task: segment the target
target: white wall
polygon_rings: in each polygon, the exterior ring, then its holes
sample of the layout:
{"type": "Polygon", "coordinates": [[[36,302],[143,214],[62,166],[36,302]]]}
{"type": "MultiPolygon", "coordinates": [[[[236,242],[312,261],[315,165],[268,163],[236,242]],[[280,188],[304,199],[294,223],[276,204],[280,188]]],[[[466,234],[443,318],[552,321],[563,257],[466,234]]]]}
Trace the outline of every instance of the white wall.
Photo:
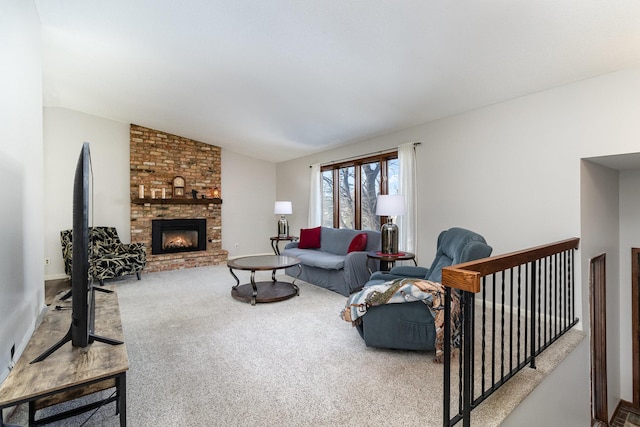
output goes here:
{"type": "Polygon", "coordinates": [[[631,289],[631,247],[640,248],[640,170],[620,171],[620,280],[619,299],[620,309],[619,338],[621,342],[620,351],[620,396],[629,402],[633,402],[632,365],[632,348],[631,289]]]}
{"type": "MultiPolygon", "coordinates": [[[[60,231],[71,227],[72,214],[71,209],[73,176],[77,159],[83,142],[90,142],[94,183],[93,212],[93,224],[115,226],[123,242],[130,242],[130,198],[129,125],[71,110],[59,108],[44,108],[45,196],[45,257],[50,258],[51,264],[46,267],[46,279],[65,277],[60,242],[60,231]]],[[[228,250],[230,257],[272,252],[268,237],[275,234],[277,217],[273,215],[273,203],[276,197],[275,184],[275,164],[237,154],[226,150],[222,150],[221,196],[223,200],[222,211],[222,248],[228,250]]]]}
{"type": "Polygon", "coordinates": [[[3,60],[0,69],[0,150],[0,180],[3,184],[2,199],[0,206],[0,261],[0,382],[7,376],[10,362],[10,348],[16,344],[16,359],[24,348],[33,330],[37,318],[44,307],[43,246],[43,204],[42,91],[41,36],[39,19],[33,3],[20,0],[6,0],[0,7],[0,56],[3,60]]]}
{"type": "MultiPolygon", "coordinates": [[[[580,234],[579,187],[581,158],[607,154],[639,151],[640,124],[635,116],[640,106],[640,69],[629,69],[624,71],[539,93],[358,143],[340,150],[334,150],[278,164],[277,181],[278,195],[290,188],[305,193],[292,195],[304,209],[308,204],[308,166],[315,162],[326,162],[357,154],[364,154],[393,147],[405,142],[419,141],[423,144],[418,147],[419,230],[419,250],[427,256],[433,252],[438,231],[455,224],[480,228],[498,253],[580,234]]],[[[293,215],[298,224],[306,225],[307,210],[293,215]]]]}
{"type": "MultiPolygon", "coordinates": [[[[620,280],[619,267],[620,258],[619,247],[619,205],[620,199],[618,171],[584,160],[581,166],[581,231],[581,245],[583,286],[582,307],[589,307],[589,259],[604,253],[606,254],[606,320],[608,396],[608,408],[611,416],[621,398],[620,389],[620,354],[624,346],[629,346],[631,342],[621,343],[619,331],[620,324],[619,299],[620,280]]],[[[590,314],[583,309],[585,329],[589,330],[590,314]]],[[[589,366],[584,375],[588,379],[589,366]]]]}
{"type": "MultiPolygon", "coordinates": [[[[274,233],[273,199],[293,200],[292,230],[306,226],[308,199],[308,165],[368,153],[414,141],[424,142],[418,149],[419,232],[418,253],[423,264],[431,260],[438,231],[456,225],[473,228],[485,236],[497,254],[581,234],[580,158],[640,151],[640,120],[640,68],[631,68],[394,133],[309,157],[279,164],[274,178],[271,164],[223,152],[233,169],[223,163],[223,228],[231,226],[223,235],[223,247],[235,254],[269,251],[267,237],[274,233]]],[[[6,191],[0,217],[10,225],[0,231],[5,253],[0,269],[0,373],[6,371],[8,346],[15,342],[20,346],[43,306],[43,235],[46,240],[46,256],[55,257],[54,237],[61,229],[62,221],[44,227],[44,218],[51,208],[44,205],[43,181],[55,180],[61,186],[50,192],[64,191],[66,171],[43,173],[40,24],[33,3],[20,0],[3,1],[0,16],[0,55],[8,59],[0,69],[1,92],[0,105],[0,174],[15,192],[6,191]]],[[[71,152],[71,146],[95,138],[94,174],[111,176],[110,162],[120,165],[127,149],[105,135],[119,135],[122,124],[78,115],[47,111],[47,132],[56,128],[56,120],[69,121],[72,130],[57,129],[54,143],[71,152]],[[74,134],[75,126],[101,129],[88,137],[74,134]],[[66,140],[64,136],[77,136],[80,141],[66,140]]],[[[100,188],[101,199],[112,202],[99,220],[119,225],[128,214],[128,187],[121,193],[118,181],[113,188],[100,188]]],[[[561,398],[575,401],[575,419],[582,420],[588,407],[583,394],[584,375],[563,370],[559,373],[568,375],[561,398]]],[[[526,417],[549,409],[559,396],[550,392],[525,403],[516,425],[535,425],[536,417],[526,417]]],[[[616,380],[622,385],[610,391],[610,399],[615,400],[627,386],[624,380],[616,380]]],[[[578,274],[581,292],[576,299],[583,302],[587,279],[578,274]]],[[[585,364],[584,350],[580,345],[575,363],[585,364]]],[[[629,308],[618,303],[621,319],[629,315],[629,308]]],[[[128,166],[115,166],[122,174],[128,176],[128,166]]],[[[65,209],[67,205],[54,199],[55,209],[65,209]]],[[[45,143],[47,156],[59,156],[48,148],[48,137],[45,143]]],[[[621,207],[623,220],[628,218],[626,205],[621,207]]],[[[584,306],[580,317],[587,320],[588,312],[584,306]]],[[[620,290],[618,302],[623,300],[624,292],[620,290]]],[[[611,371],[621,372],[618,364],[611,371]]]]}
{"type": "Polygon", "coordinates": [[[275,164],[237,154],[228,150],[222,150],[222,197],[223,201],[222,210],[222,247],[228,251],[229,258],[248,255],[273,253],[270,244],[269,237],[277,234],[277,218],[273,213],[274,203],[276,199],[275,180],[275,164]]]}
{"type": "MultiPolygon", "coordinates": [[[[315,163],[328,162],[348,158],[362,154],[363,147],[357,145],[350,145],[338,149],[302,158],[298,160],[280,163],[277,166],[276,176],[277,200],[292,200],[292,215],[287,216],[290,229],[290,234],[298,236],[300,229],[309,227],[308,216],[310,181],[310,166],[315,163]]],[[[386,140],[368,142],[366,149],[368,153],[385,149],[390,146],[386,140]]]]}
{"type": "Polygon", "coordinates": [[[97,226],[115,226],[122,242],[130,242],[129,124],[117,122],[62,108],[44,108],[44,119],[45,233],[45,257],[50,259],[51,264],[45,267],[45,279],[64,277],[64,268],[61,250],[60,231],[72,228],[72,199],[73,179],[76,164],[83,142],[89,142],[91,155],[93,175],[93,192],[90,224],[97,226]]]}
{"type": "MultiPolygon", "coordinates": [[[[632,68],[509,101],[358,143],[347,149],[331,151],[279,164],[277,179],[278,191],[305,176],[308,180],[308,165],[315,162],[326,162],[354,154],[365,154],[411,141],[423,142],[417,149],[418,179],[418,252],[420,264],[428,264],[435,250],[436,239],[439,232],[452,226],[468,227],[485,236],[497,254],[581,235],[580,174],[580,158],[640,151],[640,121],[636,119],[640,106],[640,68],[632,68]]],[[[589,366],[576,370],[584,376],[566,384],[562,399],[582,399],[569,406],[576,410],[575,419],[582,420],[589,416],[589,403],[582,392],[589,366]]],[[[581,304],[588,289],[587,278],[578,270],[576,276],[579,285],[576,294],[579,309],[577,315],[585,322],[588,318],[588,309],[581,304]]],[[[523,413],[530,414],[550,408],[559,395],[541,395],[523,413]]],[[[307,211],[295,214],[297,224],[306,224],[307,211]]],[[[308,196],[295,194],[291,197],[308,206],[308,196]]],[[[521,425],[535,425],[534,418],[528,419],[515,419],[521,425]]],[[[619,391],[615,387],[609,392],[612,399],[620,398],[619,391]]],[[[298,191],[309,192],[303,184],[294,187],[298,191]]],[[[588,346],[579,346],[578,351],[588,351],[588,346]]],[[[612,373],[619,372],[619,367],[612,365],[612,373]]],[[[576,360],[587,361],[583,354],[576,360]]]]}
{"type": "Polygon", "coordinates": [[[531,392],[524,404],[520,404],[500,425],[500,427],[519,427],[528,426],[581,427],[590,426],[590,416],[589,407],[584,404],[590,400],[590,389],[588,371],[585,376],[585,369],[589,369],[589,339],[584,339],[574,351],[531,392]],[[571,397],[565,395],[565,389],[567,393],[572,393],[571,397]]]}

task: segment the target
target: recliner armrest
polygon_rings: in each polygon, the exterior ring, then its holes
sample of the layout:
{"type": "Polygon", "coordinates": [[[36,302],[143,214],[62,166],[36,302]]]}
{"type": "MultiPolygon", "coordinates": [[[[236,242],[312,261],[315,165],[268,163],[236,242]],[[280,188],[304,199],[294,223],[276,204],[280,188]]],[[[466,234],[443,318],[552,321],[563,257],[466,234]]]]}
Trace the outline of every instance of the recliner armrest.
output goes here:
{"type": "Polygon", "coordinates": [[[377,271],[372,274],[369,278],[368,284],[372,281],[388,281],[400,278],[404,278],[406,276],[401,276],[390,274],[389,272],[377,271]]]}
{"type": "Polygon", "coordinates": [[[429,273],[429,268],[418,266],[409,266],[402,265],[400,266],[395,266],[388,272],[396,276],[416,278],[425,278],[429,273]]]}
{"type": "Polygon", "coordinates": [[[425,267],[415,266],[395,266],[390,271],[386,272],[378,271],[380,272],[375,272],[370,276],[369,280],[383,280],[387,281],[396,279],[407,278],[426,278],[429,272],[429,269],[425,267]]]}

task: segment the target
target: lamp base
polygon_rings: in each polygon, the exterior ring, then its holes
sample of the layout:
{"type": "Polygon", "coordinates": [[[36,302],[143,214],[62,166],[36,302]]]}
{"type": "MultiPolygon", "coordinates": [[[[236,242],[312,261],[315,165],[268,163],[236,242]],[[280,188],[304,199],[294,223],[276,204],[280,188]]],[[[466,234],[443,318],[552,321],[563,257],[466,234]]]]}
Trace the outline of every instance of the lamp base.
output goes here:
{"type": "Polygon", "coordinates": [[[381,228],[381,254],[396,254],[399,252],[398,245],[398,226],[390,222],[383,224],[381,228]]]}
{"type": "Polygon", "coordinates": [[[278,223],[278,238],[284,238],[289,237],[289,228],[288,223],[286,219],[283,214],[279,220],[278,223]]]}

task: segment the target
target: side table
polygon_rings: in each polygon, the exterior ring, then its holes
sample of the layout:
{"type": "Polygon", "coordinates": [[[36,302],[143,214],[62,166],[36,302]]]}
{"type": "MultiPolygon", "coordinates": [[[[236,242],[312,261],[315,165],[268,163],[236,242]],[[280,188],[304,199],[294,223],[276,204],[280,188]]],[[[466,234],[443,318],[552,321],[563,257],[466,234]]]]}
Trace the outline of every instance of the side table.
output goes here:
{"type": "Polygon", "coordinates": [[[412,260],[417,267],[417,262],[415,258],[415,254],[408,252],[400,252],[396,254],[384,254],[380,252],[371,251],[367,253],[367,267],[369,270],[370,274],[372,274],[372,270],[369,265],[369,260],[376,260],[380,261],[380,271],[389,271],[395,264],[395,262],[399,261],[412,260]]]}
{"type": "Polygon", "coordinates": [[[270,237],[271,243],[272,248],[275,254],[276,255],[280,255],[280,251],[278,245],[280,241],[287,241],[291,242],[296,241],[299,239],[297,236],[293,236],[281,237],[276,236],[274,237],[270,237]]]}

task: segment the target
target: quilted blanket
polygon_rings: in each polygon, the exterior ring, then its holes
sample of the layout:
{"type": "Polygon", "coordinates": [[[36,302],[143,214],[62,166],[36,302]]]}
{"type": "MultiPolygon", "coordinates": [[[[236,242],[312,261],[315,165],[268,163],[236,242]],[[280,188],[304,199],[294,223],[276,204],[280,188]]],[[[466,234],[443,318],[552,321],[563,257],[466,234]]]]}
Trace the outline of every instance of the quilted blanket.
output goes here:
{"type": "MultiPolygon", "coordinates": [[[[439,283],[416,278],[404,278],[390,281],[377,285],[367,287],[349,297],[346,305],[341,314],[342,319],[356,325],[361,322],[369,307],[378,305],[420,301],[424,302],[434,319],[436,331],[436,362],[441,362],[444,352],[444,299],[445,287],[439,283]]],[[[451,304],[451,317],[452,347],[459,347],[460,335],[460,302],[457,293],[453,292],[451,304]]]]}

